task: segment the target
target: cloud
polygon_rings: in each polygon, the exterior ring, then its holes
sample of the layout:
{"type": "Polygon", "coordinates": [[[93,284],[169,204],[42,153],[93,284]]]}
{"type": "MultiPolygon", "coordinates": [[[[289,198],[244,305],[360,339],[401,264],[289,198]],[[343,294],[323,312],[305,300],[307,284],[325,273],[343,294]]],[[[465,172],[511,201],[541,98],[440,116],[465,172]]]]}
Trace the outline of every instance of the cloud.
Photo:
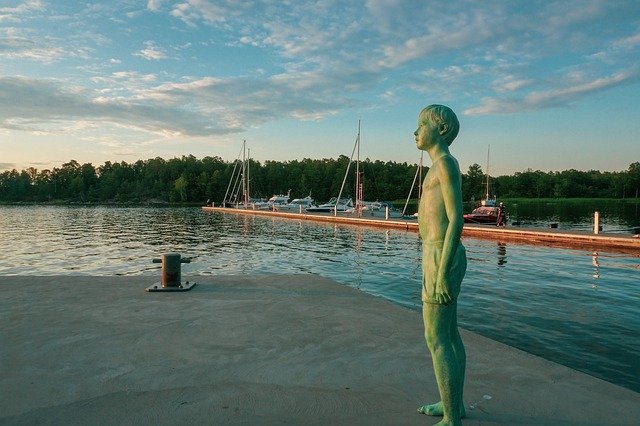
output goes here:
{"type": "Polygon", "coordinates": [[[266,78],[235,77],[222,79],[209,77],[176,83],[165,83],[155,86],[148,86],[155,81],[155,76],[128,72],[117,72],[110,79],[96,78],[97,82],[106,84],[108,88],[97,90],[68,86],[58,81],[16,77],[0,77],[0,128],[36,132],[58,132],[72,127],[69,123],[83,122],[83,126],[111,124],[158,134],[179,134],[193,136],[221,135],[240,132],[251,126],[286,117],[308,120],[314,120],[333,114],[338,110],[354,105],[355,100],[348,96],[348,90],[358,91],[357,85],[368,76],[360,75],[351,77],[353,87],[335,86],[334,79],[321,73],[306,73],[284,74],[266,78]],[[120,91],[113,88],[112,82],[125,83],[126,91],[120,91]]]}
{"type": "Polygon", "coordinates": [[[480,105],[468,109],[463,112],[467,115],[479,115],[490,114],[511,113],[557,107],[563,107],[571,104],[591,94],[624,84],[636,82],[640,79],[640,74],[637,69],[633,69],[616,73],[612,75],[581,81],[573,81],[574,84],[561,86],[552,89],[533,91],[519,98],[506,98],[488,97],[483,99],[480,105]]]}
{"type": "MultiPolygon", "coordinates": [[[[171,16],[175,17],[181,20],[189,26],[195,26],[195,22],[201,20],[205,21],[207,23],[220,23],[225,21],[225,13],[229,10],[225,6],[204,0],[188,0],[185,2],[175,4],[170,12],[171,16]]],[[[241,6],[241,4],[237,4],[236,7],[241,6]]]]}
{"type": "Polygon", "coordinates": [[[633,48],[639,45],[640,45],[640,32],[638,32],[632,35],[621,39],[614,42],[614,45],[628,49],[633,48]]]}
{"type": "Polygon", "coordinates": [[[147,4],[147,8],[148,10],[156,12],[160,10],[163,2],[163,0],[148,0],[147,4]]]}
{"type": "Polygon", "coordinates": [[[147,41],[143,44],[147,47],[137,52],[133,53],[134,56],[138,56],[143,58],[147,60],[157,60],[166,59],[167,57],[165,50],[159,47],[157,47],[153,41],[147,41]]]}
{"type": "Polygon", "coordinates": [[[634,80],[632,76],[617,81],[618,70],[629,68],[638,45],[637,25],[629,20],[638,2],[627,2],[623,12],[607,9],[602,1],[588,1],[581,9],[572,1],[530,3],[492,2],[475,7],[473,2],[445,2],[437,8],[411,0],[366,0],[360,4],[335,0],[282,2],[276,1],[251,2],[192,0],[148,0],[143,15],[147,26],[139,27],[122,18],[133,6],[118,12],[101,2],[69,18],[67,28],[86,28],[106,16],[131,33],[130,40],[140,40],[140,28],[151,29],[142,39],[158,37],[129,49],[133,56],[156,62],[140,65],[130,57],[115,59],[106,39],[80,37],[88,31],[78,31],[74,42],[107,47],[90,52],[53,39],[37,38],[37,29],[0,40],[0,57],[7,59],[30,59],[49,63],[75,55],[86,60],[68,73],[63,69],[60,80],[25,79],[19,80],[2,79],[0,99],[10,95],[18,99],[15,111],[0,105],[0,125],[9,128],[51,130],[54,123],[77,120],[114,123],[151,132],[175,132],[187,135],[206,135],[232,133],[273,120],[288,118],[317,120],[345,109],[377,107],[376,103],[420,97],[455,99],[458,104],[469,105],[468,114],[479,114],[542,108],[568,104],[598,91],[634,80]],[[79,69],[86,74],[73,83],[84,86],[78,90],[62,80],[79,69]],[[172,37],[152,33],[159,22],[165,32],[171,20],[172,37]],[[46,97],[46,103],[26,105],[29,94],[46,97]],[[570,77],[575,69],[585,72],[570,77]],[[560,6],[562,14],[550,13],[560,6]],[[179,59],[189,54],[188,63],[179,59]],[[195,75],[183,75],[185,68],[195,75]]]}
{"type": "Polygon", "coordinates": [[[42,1],[38,0],[27,0],[14,7],[0,7],[0,23],[13,21],[18,22],[22,21],[22,17],[30,15],[34,12],[44,10],[44,5],[42,1]]]}
{"type": "Polygon", "coordinates": [[[66,51],[61,47],[56,45],[49,40],[37,40],[23,36],[21,31],[15,28],[3,28],[4,35],[0,40],[0,58],[7,60],[26,59],[49,64],[67,55],[66,51]]]}
{"type": "Polygon", "coordinates": [[[100,98],[96,93],[82,88],[66,87],[55,81],[43,80],[18,77],[0,77],[0,128],[28,131],[50,132],[52,127],[58,131],[70,122],[82,121],[100,123],[111,123],[124,127],[158,133],[166,132],[196,135],[206,135],[216,133],[224,134],[230,131],[223,123],[217,123],[215,117],[206,117],[188,110],[185,105],[164,105],[160,103],[146,103],[140,100],[100,98]]]}
{"type": "Polygon", "coordinates": [[[526,105],[535,108],[554,106],[558,104],[565,105],[575,101],[589,94],[614,87],[634,79],[638,79],[638,71],[627,71],[620,72],[610,76],[598,78],[590,81],[585,81],[578,84],[557,89],[530,93],[524,99],[526,105]]]}
{"type": "Polygon", "coordinates": [[[521,89],[530,85],[535,82],[531,79],[525,79],[514,77],[507,77],[496,82],[495,88],[496,92],[500,93],[511,92],[521,89]]]}
{"type": "Polygon", "coordinates": [[[0,162],[0,170],[10,170],[17,169],[17,165],[14,163],[12,163],[0,162]]]}

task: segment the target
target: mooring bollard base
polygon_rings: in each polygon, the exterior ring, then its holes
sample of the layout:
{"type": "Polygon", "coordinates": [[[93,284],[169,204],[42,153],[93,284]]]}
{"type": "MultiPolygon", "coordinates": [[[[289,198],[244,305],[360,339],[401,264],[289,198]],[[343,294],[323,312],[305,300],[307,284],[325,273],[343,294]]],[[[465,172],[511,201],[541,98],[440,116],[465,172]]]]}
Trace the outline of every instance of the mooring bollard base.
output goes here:
{"type": "Polygon", "coordinates": [[[145,287],[145,291],[150,292],[181,292],[190,290],[197,284],[194,282],[191,283],[187,281],[187,282],[178,286],[170,286],[164,287],[159,283],[153,285],[146,288],[145,287]]]}

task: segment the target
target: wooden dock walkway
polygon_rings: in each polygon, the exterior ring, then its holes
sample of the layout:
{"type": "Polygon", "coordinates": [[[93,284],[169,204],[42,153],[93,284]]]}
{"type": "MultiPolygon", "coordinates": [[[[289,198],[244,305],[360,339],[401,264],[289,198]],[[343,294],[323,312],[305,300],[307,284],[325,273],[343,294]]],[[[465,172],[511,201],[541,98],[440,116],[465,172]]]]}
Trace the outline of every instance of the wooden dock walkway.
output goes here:
{"type": "MultiPolygon", "coordinates": [[[[600,250],[624,252],[640,256],[640,239],[638,235],[628,234],[593,234],[593,233],[552,229],[547,230],[538,228],[514,227],[498,227],[491,225],[465,224],[463,230],[463,236],[507,242],[518,242],[526,244],[540,245],[598,251],[600,250]]],[[[402,219],[389,219],[358,217],[336,216],[325,214],[295,213],[276,212],[265,210],[241,209],[203,206],[203,211],[231,214],[251,215],[293,220],[324,222],[347,225],[352,225],[391,229],[400,229],[418,232],[418,220],[402,219]]]]}

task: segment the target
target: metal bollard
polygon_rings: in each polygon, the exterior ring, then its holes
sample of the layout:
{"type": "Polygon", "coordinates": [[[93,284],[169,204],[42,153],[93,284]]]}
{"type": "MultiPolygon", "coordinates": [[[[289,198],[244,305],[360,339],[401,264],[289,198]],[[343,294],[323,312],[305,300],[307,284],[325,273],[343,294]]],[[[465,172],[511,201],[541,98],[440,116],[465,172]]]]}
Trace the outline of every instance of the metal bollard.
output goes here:
{"type": "Polygon", "coordinates": [[[187,282],[182,285],[181,278],[181,263],[190,263],[190,258],[182,258],[179,253],[169,253],[163,255],[161,259],[156,258],[151,261],[154,263],[162,263],[161,280],[160,285],[156,284],[145,289],[147,292],[164,291],[187,291],[193,288],[196,283],[191,283],[187,282]]]}

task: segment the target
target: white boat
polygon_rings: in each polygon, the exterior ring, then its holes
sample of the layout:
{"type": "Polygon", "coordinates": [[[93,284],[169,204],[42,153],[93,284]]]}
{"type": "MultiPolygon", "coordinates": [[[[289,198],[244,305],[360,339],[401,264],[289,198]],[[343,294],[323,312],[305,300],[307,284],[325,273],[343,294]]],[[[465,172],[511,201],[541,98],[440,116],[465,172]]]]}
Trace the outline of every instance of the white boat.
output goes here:
{"type": "Polygon", "coordinates": [[[306,208],[306,211],[312,213],[350,213],[355,211],[352,199],[350,198],[346,200],[340,199],[340,201],[337,197],[333,197],[326,203],[317,206],[313,206],[306,208]]]}
{"type": "Polygon", "coordinates": [[[308,196],[303,198],[297,198],[288,203],[279,205],[275,209],[276,211],[285,212],[301,213],[307,209],[314,206],[314,200],[310,197],[312,196],[308,196]]]}
{"type": "Polygon", "coordinates": [[[290,199],[290,190],[286,195],[282,194],[273,195],[266,203],[266,209],[274,211],[278,210],[279,207],[288,204],[290,199]]]}
{"type": "Polygon", "coordinates": [[[391,202],[384,201],[380,202],[380,201],[371,202],[363,201],[363,205],[361,211],[361,216],[364,217],[392,218],[402,218],[402,211],[394,206],[391,202]]]}

